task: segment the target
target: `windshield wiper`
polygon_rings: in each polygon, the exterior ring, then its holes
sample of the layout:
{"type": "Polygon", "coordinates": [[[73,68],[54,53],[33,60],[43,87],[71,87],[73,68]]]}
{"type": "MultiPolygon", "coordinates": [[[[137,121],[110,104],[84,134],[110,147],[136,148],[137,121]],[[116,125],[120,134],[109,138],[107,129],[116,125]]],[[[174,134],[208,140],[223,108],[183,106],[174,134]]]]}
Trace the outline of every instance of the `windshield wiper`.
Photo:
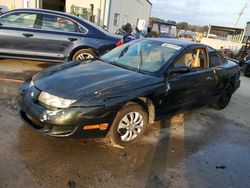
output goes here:
{"type": "Polygon", "coordinates": [[[123,56],[128,50],[130,46],[126,46],[128,47],[125,47],[122,51],[119,56],[119,58],[123,56]]]}
{"type": "Polygon", "coordinates": [[[139,62],[137,69],[139,73],[140,71],[141,65],[143,64],[143,60],[142,51],[140,49],[139,53],[140,57],[140,64],[139,62]]]}

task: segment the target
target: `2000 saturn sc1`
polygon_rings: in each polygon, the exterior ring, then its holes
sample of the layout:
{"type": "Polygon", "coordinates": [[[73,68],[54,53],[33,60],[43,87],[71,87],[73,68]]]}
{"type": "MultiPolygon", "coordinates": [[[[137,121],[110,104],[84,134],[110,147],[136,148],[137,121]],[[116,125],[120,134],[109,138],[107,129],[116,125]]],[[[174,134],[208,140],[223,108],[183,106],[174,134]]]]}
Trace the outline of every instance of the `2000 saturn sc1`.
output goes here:
{"type": "Polygon", "coordinates": [[[236,63],[226,59],[215,50],[205,45],[173,39],[141,39],[123,45],[96,59],[65,63],[51,67],[35,75],[29,80],[24,83],[20,90],[19,102],[20,106],[20,115],[27,124],[42,134],[57,137],[78,137],[82,138],[101,137],[108,135],[113,143],[124,147],[138,140],[144,133],[149,123],[159,120],[178,110],[197,105],[208,104],[218,109],[222,109],[227,106],[233,93],[240,85],[240,69],[236,63]]]}

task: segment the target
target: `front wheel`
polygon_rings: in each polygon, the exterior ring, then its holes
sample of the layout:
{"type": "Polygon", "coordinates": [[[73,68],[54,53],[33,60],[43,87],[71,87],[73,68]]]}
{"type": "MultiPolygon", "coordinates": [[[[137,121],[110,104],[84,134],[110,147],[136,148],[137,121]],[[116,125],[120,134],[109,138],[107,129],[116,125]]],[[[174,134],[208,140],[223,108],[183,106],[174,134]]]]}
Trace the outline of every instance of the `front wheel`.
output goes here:
{"type": "Polygon", "coordinates": [[[233,91],[233,88],[231,84],[228,84],[225,88],[220,97],[212,106],[213,108],[218,109],[224,109],[229,103],[231,99],[233,91]]]}
{"type": "Polygon", "coordinates": [[[110,139],[113,144],[118,146],[125,147],[129,145],[138,141],[145,131],[148,123],[148,115],[146,111],[139,105],[135,103],[129,103],[123,107],[117,114],[112,124],[109,134],[110,139]]]}
{"type": "Polygon", "coordinates": [[[95,54],[92,50],[86,49],[82,49],[80,50],[79,50],[73,55],[72,60],[80,60],[89,59],[97,57],[96,52],[95,54]]]}

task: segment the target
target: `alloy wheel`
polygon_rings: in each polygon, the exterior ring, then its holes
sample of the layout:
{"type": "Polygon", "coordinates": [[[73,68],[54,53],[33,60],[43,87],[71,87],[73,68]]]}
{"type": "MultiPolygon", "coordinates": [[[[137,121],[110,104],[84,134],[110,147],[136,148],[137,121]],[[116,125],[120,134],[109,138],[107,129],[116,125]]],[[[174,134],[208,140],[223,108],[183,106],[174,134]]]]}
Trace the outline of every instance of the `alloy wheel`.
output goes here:
{"type": "Polygon", "coordinates": [[[83,53],[79,54],[76,58],[76,60],[80,60],[87,59],[94,58],[94,56],[88,53],[83,53]]]}

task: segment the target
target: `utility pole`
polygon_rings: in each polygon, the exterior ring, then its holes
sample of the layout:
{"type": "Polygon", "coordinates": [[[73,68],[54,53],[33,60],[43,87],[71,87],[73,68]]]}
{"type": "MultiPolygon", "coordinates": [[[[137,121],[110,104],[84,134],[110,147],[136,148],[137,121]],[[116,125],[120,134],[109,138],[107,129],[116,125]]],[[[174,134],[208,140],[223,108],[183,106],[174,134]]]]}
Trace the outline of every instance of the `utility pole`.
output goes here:
{"type": "Polygon", "coordinates": [[[244,13],[245,10],[248,6],[247,1],[244,6],[241,10],[241,12],[240,12],[236,22],[235,25],[235,27],[237,27],[239,23],[241,17],[244,13]]]}

